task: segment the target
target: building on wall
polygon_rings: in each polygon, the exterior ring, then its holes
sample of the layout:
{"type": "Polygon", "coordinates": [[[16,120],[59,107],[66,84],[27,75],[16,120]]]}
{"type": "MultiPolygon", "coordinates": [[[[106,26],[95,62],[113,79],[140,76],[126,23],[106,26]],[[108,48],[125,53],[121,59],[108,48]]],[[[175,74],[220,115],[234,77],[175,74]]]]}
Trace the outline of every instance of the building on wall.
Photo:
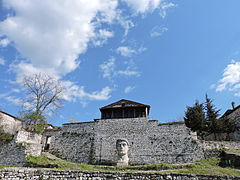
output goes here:
{"type": "Polygon", "coordinates": [[[101,114],[101,119],[111,119],[128,118],[140,118],[144,117],[147,118],[149,114],[150,106],[148,105],[143,104],[127,100],[122,99],[122,100],[116,102],[106,106],[100,108],[101,114]]]}
{"type": "Polygon", "coordinates": [[[22,121],[18,118],[3,111],[0,111],[0,125],[1,131],[2,129],[5,133],[9,133],[13,135],[14,134],[21,129],[22,125],[22,121]]]}
{"type": "Polygon", "coordinates": [[[123,99],[121,100],[101,108],[101,118],[90,122],[70,123],[63,124],[62,128],[57,130],[49,130],[45,132],[45,136],[51,139],[50,144],[48,141],[48,151],[64,159],[78,163],[97,164],[114,164],[117,158],[116,145],[116,140],[125,138],[129,144],[129,150],[128,154],[129,160],[129,164],[141,164],[164,163],[185,163],[192,162],[196,160],[204,158],[204,154],[202,149],[191,135],[190,130],[185,126],[184,122],[170,123],[160,123],[156,120],[149,120],[150,107],[151,106],[123,99]]]}
{"type": "Polygon", "coordinates": [[[229,119],[234,122],[234,123],[236,127],[234,132],[232,133],[231,134],[231,139],[229,140],[236,141],[240,141],[240,105],[236,106],[234,102],[232,102],[232,109],[228,109],[223,115],[222,117],[225,117],[229,119]]]}

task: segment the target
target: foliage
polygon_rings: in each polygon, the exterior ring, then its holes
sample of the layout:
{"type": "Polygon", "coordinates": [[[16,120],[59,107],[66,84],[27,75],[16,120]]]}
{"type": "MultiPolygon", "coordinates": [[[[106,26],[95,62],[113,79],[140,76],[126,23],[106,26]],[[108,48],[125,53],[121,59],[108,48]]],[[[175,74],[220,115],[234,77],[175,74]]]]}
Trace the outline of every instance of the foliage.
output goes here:
{"type": "Polygon", "coordinates": [[[0,141],[7,142],[12,141],[14,137],[12,134],[5,132],[4,133],[3,127],[0,126],[0,141]]]}
{"type": "Polygon", "coordinates": [[[213,100],[209,98],[207,94],[206,94],[205,98],[205,102],[206,116],[206,121],[208,125],[208,131],[211,133],[215,133],[219,132],[219,122],[218,124],[219,118],[218,120],[219,112],[221,110],[216,110],[216,109],[212,102],[213,102],[213,100]]]}
{"type": "Polygon", "coordinates": [[[40,114],[36,113],[38,112],[24,111],[26,112],[21,112],[21,117],[25,124],[25,129],[28,131],[39,133],[42,133],[44,130],[46,126],[46,121],[44,116],[40,114]]]}
{"type": "Polygon", "coordinates": [[[211,99],[206,95],[205,99],[205,103],[200,103],[196,100],[195,104],[191,107],[187,106],[187,111],[186,109],[184,120],[187,127],[191,128],[192,131],[197,131],[199,135],[204,136],[204,135],[214,133],[214,134],[219,133],[230,133],[234,131],[236,127],[234,122],[229,119],[225,117],[218,118],[219,116],[219,110],[213,104],[213,100],[211,99]]]}
{"type": "Polygon", "coordinates": [[[196,100],[196,101],[193,107],[187,107],[187,112],[186,110],[184,120],[187,127],[191,128],[192,131],[203,130],[204,128],[205,123],[206,125],[206,120],[204,110],[203,104],[200,104],[199,101],[196,100]]]}

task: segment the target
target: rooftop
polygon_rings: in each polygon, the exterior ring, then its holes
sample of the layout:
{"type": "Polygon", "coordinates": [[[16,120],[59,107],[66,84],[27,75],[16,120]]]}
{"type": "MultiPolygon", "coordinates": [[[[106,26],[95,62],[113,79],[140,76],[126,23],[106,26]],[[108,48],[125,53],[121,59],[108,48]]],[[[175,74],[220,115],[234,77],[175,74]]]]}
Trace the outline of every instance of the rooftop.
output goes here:
{"type": "Polygon", "coordinates": [[[100,109],[100,110],[109,109],[115,108],[130,107],[147,107],[149,110],[150,106],[151,105],[147,105],[140,103],[124,99],[122,99],[118,101],[111,104],[105,106],[101,108],[100,109]]]}

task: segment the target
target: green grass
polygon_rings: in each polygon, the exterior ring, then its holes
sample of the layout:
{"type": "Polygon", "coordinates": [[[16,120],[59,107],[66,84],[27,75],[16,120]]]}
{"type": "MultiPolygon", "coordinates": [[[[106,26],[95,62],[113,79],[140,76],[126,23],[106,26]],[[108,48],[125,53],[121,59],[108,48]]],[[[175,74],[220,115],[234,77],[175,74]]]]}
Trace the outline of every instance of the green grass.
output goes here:
{"type": "Polygon", "coordinates": [[[155,171],[171,169],[176,169],[187,168],[191,167],[191,164],[176,165],[168,164],[160,163],[162,164],[141,165],[135,166],[120,167],[112,166],[89,165],[85,164],[79,164],[59,159],[52,159],[45,157],[27,156],[27,162],[28,160],[30,166],[35,167],[40,167],[55,168],[69,170],[80,170],[99,171],[108,171],[113,172],[111,171],[118,172],[129,172],[148,171],[155,171]]]}
{"type": "Polygon", "coordinates": [[[226,149],[225,151],[228,153],[232,153],[240,156],[240,149],[226,149]]]}
{"type": "Polygon", "coordinates": [[[177,170],[167,171],[165,171],[169,173],[190,174],[209,175],[235,175],[240,176],[240,170],[228,168],[224,168],[219,166],[220,160],[220,158],[213,158],[209,159],[203,160],[198,161],[191,166],[190,168],[186,169],[177,170]]]}
{"type": "Polygon", "coordinates": [[[14,166],[10,166],[4,165],[0,165],[0,170],[1,168],[10,167],[16,167],[14,166]]]}
{"type": "Polygon", "coordinates": [[[108,166],[102,166],[92,165],[80,164],[74,163],[59,159],[51,159],[44,157],[40,157],[28,156],[28,162],[35,167],[52,167],[64,170],[70,170],[93,171],[116,172],[147,172],[151,171],[161,173],[187,174],[210,175],[236,175],[240,176],[240,170],[227,168],[223,168],[218,165],[220,161],[220,159],[218,158],[214,158],[198,161],[194,163],[190,164],[178,164],[180,165],[166,164],[162,163],[162,164],[143,165],[133,166],[122,167],[108,166]]]}
{"type": "MultiPolygon", "coordinates": [[[[46,157],[42,157],[28,156],[27,158],[27,162],[28,160],[30,166],[35,167],[41,167],[56,168],[64,170],[72,170],[91,171],[118,171],[120,170],[125,172],[129,170],[119,168],[112,166],[99,166],[95,165],[79,164],[63,160],[59,159],[51,159],[46,157]]],[[[132,172],[130,169],[129,172],[132,172]]]]}

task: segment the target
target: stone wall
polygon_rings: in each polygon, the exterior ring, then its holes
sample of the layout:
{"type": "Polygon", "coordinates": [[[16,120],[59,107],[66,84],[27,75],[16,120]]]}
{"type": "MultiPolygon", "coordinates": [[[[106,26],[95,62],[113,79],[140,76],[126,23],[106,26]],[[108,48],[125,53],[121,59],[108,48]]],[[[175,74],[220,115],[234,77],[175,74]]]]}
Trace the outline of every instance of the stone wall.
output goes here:
{"type": "Polygon", "coordinates": [[[132,119],[111,119],[101,120],[97,121],[96,126],[96,135],[95,139],[96,149],[96,159],[100,160],[100,153],[101,155],[101,160],[105,161],[112,160],[114,161],[116,158],[116,140],[120,138],[124,138],[128,139],[129,143],[129,164],[142,164],[165,163],[183,163],[192,162],[199,159],[203,158],[203,154],[201,150],[197,144],[192,138],[189,131],[184,124],[173,124],[169,125],[167,124],[162,125],[157,122],[159,121],[149,121],[145,118],[134,118],[132,119]]]}
{"type": "Polygon", "coordinates": [[[13,141],[9,142],[0,142],[0,164],[3,165],[12,165],[21,166],[25,165],[26,161],[26,157],[25,148],[22,144],[18,144],[14,142],[16,141],[13,141]]]}
{"type": "Polygon", "coordinates": [[[5,165],[11,165],[22,166],[26,164],[26,158],[28,155],[39,156],[41,153],[42,148],[41,139],[41,135],[24,131],[20,131],[15,135],[13,140],[9,142],[6,142],[0,141],[0,164],[5,165]]]}
{"type": "Polygon", "coordinates": [[[203,149],[208,150],[221,149],[219,150],[230,149],[239,149],[240,147],[240,142],[228,141],[206,141],[200,140],[198,141],[199,143],[203,148],[203,149]]]}
{"type": "Polygon", "coordinates": [[[118,173],[120,172],[112,173],[105,172],[71,171],[50,170],[44,169],[29,169],[20,168],[22,169],[16,168],[3,168],[5,169],[0,169],[0,179],[5,180],[27,179],[30,180],[51,180],[56,179],[61,180],[65,180],[69,179],[74,180],[133,180],[137,179],[142,180],[140,179],[149,180],[207,180],[205,179],[212,180],[239,180],[240,176],[213,176],[203,175],[171,174],[148,173],[118,173]]]}
{"type": "Polygon", "coordinates": [[[21,144],[25,146],[25,151],[26,155],[40,156],[41,155],[42,147],[42,135],[37,133],[29,132],[21,130],[16,135],[14,140],[17,144],[21,144]]]}
{"type": "MultiPolygon", "coordinates": [[[[49,149],[49,152],[63,159],[65,159],[74,162],[86,164],[91,164],[93,163],[94,153],[94,135],[93,130],[89,131],[86,130],[82,127],[80,127],[80,131],[77,127],[75,128],[68,128],[63,126],[64,131],[59,131],[55,132],[53,136],[51,136],[51,141],[49,149]]],[[[49,136],[54,132],[47,132],[48,137],[49,136]]]]}
{"type": "Polygon", "coordinates": [[[134,164],[170,163],[186,163],[195,161],[204,158],[204,154],[202,149],[192,137],[189,129],[183,124],[159,124],[158,121],[150,121],[146,118],[130,118],[126,119],[101,119],[94,122],[86,123],[72,123],[63,125],[62,130],[58,132],[52,137],[49,151],[60,157],[71,161],[80,163],[109,164],[116,162],[117,155],[116,150],[116,140],[120,138],[126,138],[129,142],[129,163],[134,164]]]}
{"type": "Polygon", "coordinates": [[[4,130],[4,132],[9,133],[13,135],[19,130],[21,129],[22,125],[21,121],[10,115],[1,111],[0,112],[0,128],[4,130]]]}

